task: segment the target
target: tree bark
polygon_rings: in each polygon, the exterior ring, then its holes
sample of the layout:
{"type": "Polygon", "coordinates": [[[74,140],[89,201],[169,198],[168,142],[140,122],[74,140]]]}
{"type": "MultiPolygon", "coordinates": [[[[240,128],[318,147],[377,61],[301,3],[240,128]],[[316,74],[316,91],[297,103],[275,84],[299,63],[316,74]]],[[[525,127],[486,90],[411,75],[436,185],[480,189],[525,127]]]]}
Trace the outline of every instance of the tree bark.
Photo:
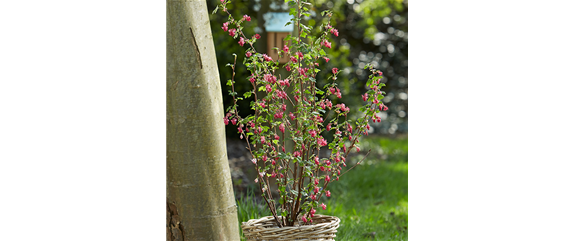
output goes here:
{"type": "Polygon", "coordinates": [[[224,112],[216,57],[205,0],[193,0],[181,1],[167,0],[167,7],[167,144],[167,213],[166,222],[167,240],[239,240],[238,219],[226,150],[225,131],[223,121],[224,112]]]}

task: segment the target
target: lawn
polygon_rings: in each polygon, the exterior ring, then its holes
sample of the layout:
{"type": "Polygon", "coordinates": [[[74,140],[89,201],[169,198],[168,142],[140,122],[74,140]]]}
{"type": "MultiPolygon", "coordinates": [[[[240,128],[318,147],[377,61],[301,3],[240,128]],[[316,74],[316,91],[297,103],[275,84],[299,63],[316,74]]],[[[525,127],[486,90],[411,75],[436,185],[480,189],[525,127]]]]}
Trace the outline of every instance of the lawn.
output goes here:
{"type": "MultiPolygon", "coordinates": [[[[327,206],[327,210],[318,210],[318,213],[340,217],[341,221],[336,240],[408,240],[408,139],[392,139],[377,137],[363,138],[361,150],[371,150],[371,152],[361,165],[359,165],[341,177],[340,181],[331,183],[328,188],[332,193],[331,199],[324,197],[323,201],[327,206]]],[[[239,224],[251,219],[270,215],[263,204],[253,201],[252,196],[246,195],[238,199],[238,210],[239,224]]],[[[349,164],[362,159],[365,156],[360,154],[350,159],[349,164]]]]}

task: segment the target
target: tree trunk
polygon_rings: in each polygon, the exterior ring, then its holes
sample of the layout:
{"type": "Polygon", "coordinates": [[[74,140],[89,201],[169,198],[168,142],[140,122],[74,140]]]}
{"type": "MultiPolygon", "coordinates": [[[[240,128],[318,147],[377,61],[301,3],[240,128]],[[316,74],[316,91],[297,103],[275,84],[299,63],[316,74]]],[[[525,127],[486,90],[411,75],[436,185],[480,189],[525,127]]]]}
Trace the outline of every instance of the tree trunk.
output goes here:
{"type": "Polygon", "coordinates": [[[167,240],[239,240],[238,219],[226,150],[225,131],[223,121],[223,107],[218,69],[208,15],[205,0],[189,0],[178,1],[168,0],[167,5],[167,156],[167,240]]]}

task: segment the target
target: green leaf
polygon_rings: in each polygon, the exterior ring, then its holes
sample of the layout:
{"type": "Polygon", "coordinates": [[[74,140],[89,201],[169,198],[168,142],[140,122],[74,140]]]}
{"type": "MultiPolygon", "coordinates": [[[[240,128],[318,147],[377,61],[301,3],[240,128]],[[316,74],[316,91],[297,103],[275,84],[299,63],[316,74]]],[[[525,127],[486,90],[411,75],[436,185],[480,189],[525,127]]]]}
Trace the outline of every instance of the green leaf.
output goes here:
{"type": "Polygon", "coordinates": [[[289,14],[293,16],[296,16],[297,14],[297,9],[295,8],[291,8],[289,14]]]}
{"type": "Polygon", "coordinates": [[[243,94],[245,98],[250,98],[252,94],[252,92],[246,92],[243,94]]]}
{"type": "Polygon", "coordinates": [[[231,79],[228,80],[226,85],[228,86],[232,86],[233,83],[231,79]]]}
{"type": "Polygon", "coordinates": [[[212,10],[212,14],[214,14],[218,11],[219,5],[217,5],[215,9],[214,10],[213,12],[212,10]]]}

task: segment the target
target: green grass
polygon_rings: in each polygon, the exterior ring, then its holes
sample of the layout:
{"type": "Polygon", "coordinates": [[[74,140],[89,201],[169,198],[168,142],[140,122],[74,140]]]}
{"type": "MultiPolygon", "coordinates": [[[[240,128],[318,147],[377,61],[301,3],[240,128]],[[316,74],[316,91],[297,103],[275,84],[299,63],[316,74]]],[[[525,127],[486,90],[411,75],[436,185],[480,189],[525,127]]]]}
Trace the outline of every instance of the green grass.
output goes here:
{"type": "MultiPolygon", "coordinates": [[[[408,140],[394,140],[377,137],[363,138],[361,149],[366,150],[371,149],[371,153],[363,163],[341,177],[339,181],[331,183],[328,188],[332,193],[331,198],[325,198],[320,201],[328,205],[326,210],[319,209],[317,213],[340,217],[341,221],[336,240],[408,240],[408,140]]],[[[252,219],[270,215],[265,205],[254,201],[251,193],[238,199],[239,213],[239,223],[252,219]]],[[[348,166],[353,162],[362,159],[363,155],[358,155],[351,159],[348,166]]]]}

